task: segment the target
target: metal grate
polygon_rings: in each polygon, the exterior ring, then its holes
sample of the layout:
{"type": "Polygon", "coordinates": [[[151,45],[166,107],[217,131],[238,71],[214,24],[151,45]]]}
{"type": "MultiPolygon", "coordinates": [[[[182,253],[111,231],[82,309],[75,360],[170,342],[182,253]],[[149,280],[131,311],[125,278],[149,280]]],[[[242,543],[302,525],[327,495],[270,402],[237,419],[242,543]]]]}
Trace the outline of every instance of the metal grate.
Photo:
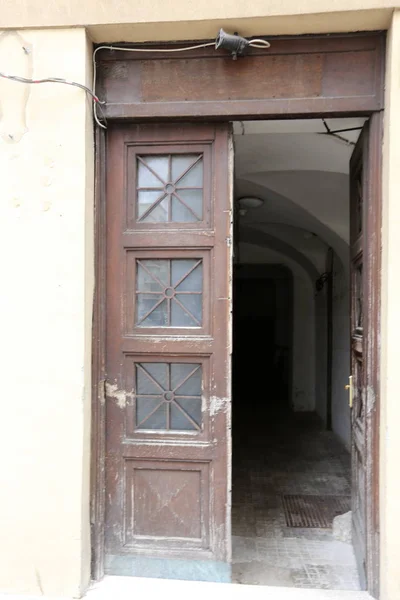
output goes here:
{"type": "Polygon", "coordinates": [[[349,511],[351,507],[351,499],[349,496],[309,495],[283,495],[283,504],[286,523],[287,527],[314,528],[331,528],[334,517],[349,511]]]}

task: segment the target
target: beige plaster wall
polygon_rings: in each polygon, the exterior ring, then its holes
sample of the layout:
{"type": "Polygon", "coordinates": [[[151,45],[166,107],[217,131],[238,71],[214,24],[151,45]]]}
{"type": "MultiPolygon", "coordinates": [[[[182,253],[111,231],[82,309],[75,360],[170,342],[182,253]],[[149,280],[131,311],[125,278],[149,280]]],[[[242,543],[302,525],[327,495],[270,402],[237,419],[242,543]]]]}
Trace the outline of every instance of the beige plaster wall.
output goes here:
{"type": "Polygon", "coordinates": [[[398,375],[400,360],[400,247],[399,242],[400,220],[400,116],[399,112],[400,98],[400,11],[395,12],[389,37],[387,60],[386,96],[383,166],[383,224],[382,235],[383,239],[382,272],[382,330],[381,345],[382,351],[381,386],[380,471],[381,567],[381,600],[396,600],[400,598],[400,527],[399,514],[400,480],[399,472],[400,444],[399,426],[400,420],[399,385],[398,375]]]}
{"type": "Polygon", "coordinates": [[[54,2],[50,0],[20,0],[16,2],[0,0],[0,27],[6,28],[86,26],[95,42],[198,39],[215,37],[220,26],[238,31],[243,35],[263,34],[272,35],[383,29],[389,26],[392,8],[400,6],[400,0],[296,0],[254,0],[247,2],[240,0],[221,0],[214,2],[207,0],[177,0],[167,2],[163,0],[138,0],[134,2],[109,0],[71,0],[67,2],[54,2]]]}
{"type": "MultiPolygon", "coordinates": [[[[89,473],[91,314],[93,281],[93,150],[91,106],[83,90],[62,85],[50,84],[27,86],[1,79],[0,84],[0,214],[1,292],[0,326],[2,382],[1,386],[0,453],[2,462],[0,489],[0,591],[51,596],[78,596],[89,580],[90,541],[89,534],[89,473]]],[[[91,65],[85,29],[27,30],[21,33],[7,32],[0,35],[0,70],[39,78],[51,75],[90,84],[91,65]]]]}

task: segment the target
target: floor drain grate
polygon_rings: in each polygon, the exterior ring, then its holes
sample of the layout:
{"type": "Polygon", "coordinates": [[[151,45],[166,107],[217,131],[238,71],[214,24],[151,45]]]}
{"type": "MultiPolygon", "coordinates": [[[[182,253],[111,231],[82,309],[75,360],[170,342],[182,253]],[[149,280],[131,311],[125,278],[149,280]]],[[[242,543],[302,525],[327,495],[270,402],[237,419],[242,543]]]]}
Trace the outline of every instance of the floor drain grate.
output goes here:
{"type": "Polygon", "coordinates": [[[330,528],[335,517],[350,510],[351,506],[351,499],[349,496],[309,495],[283,495],[283,505],[286,523],[287,527],[314,528],[330,528]]]}

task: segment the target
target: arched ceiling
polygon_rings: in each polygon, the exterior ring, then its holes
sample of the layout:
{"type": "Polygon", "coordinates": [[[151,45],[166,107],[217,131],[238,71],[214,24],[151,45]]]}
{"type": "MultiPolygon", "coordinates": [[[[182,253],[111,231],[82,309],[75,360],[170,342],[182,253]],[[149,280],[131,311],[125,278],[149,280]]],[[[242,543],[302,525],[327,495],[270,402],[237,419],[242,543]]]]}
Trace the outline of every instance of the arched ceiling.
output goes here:
{"type": "MultiPolygon", "coordinates": [[[[323,134],[326,130],[323,121],[319,120],[243,122],[234,124],[235,140],[235,199],[248,195],[261,198],[265,201],[261,208],[248,210],[245,215],[240,217],[240,227],[252,228],[273,236],[301,253],[320,271],[324,270],[326,250],[331,245],[345,265],[348,261],[349,215],[348,177],[350,157],[360,130],[340,133],[344,140],[323,134]]],[[[331,130],[361,127],[365,119],[331,119],[326,122],[331,130]]]]}

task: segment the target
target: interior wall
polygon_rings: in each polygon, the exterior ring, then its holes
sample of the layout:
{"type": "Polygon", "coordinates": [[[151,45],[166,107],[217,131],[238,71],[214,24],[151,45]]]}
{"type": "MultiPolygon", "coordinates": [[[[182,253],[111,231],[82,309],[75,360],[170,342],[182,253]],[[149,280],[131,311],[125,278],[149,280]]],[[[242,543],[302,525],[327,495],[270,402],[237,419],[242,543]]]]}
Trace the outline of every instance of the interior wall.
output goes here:
{"type": "Polygon", "coordinates": [[[332,428],[334,432],[341,440],[350,451],[350,411],[348,401],[348,392],[345,388],[350,372],[350,294],[348,273],[335,253],[333,259],[333,266],[332,283],[333,287],[332,312],[332,415],[332,428]]]}
{"type": "Polygon", "coordinates": [[[242,242],[240,246],[240,259],[242,263],[273,264],[280,264],[290,269],[293,276],[293,342],[292,363],[293,367],[292,374],[292,407],[294,411],[314,411],[316,403],[316,387],[315,383],[316,365],[315,307],[315,300],[313,283],[304,269],[295,262],[279,252],[242,242]]]}
{"type": "Polygon", "coordinates": [[[327,419],[327,298],[326,285],[319,292],[315,291],[315,315],[316,323],[315,327],[316,361],[316,400],[315,409],[323,424],[326,425],[327,419]]]}

